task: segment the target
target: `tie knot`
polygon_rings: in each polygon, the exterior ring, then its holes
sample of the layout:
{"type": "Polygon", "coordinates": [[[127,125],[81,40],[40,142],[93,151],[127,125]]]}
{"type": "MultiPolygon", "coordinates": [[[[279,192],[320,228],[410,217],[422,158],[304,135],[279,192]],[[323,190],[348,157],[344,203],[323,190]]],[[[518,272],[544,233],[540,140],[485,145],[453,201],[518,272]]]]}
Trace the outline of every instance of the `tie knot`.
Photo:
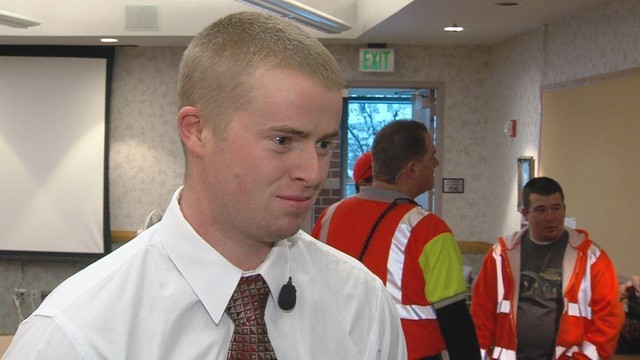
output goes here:
{"type": "Polygon", "coordinates": [[[226,308],[226,312],[237,326],[258,320],[259,321],[264,318],[264,313],[270,290],[264,279],[259,273],[255,275],[247,276],[241,278],[226,308]]]}

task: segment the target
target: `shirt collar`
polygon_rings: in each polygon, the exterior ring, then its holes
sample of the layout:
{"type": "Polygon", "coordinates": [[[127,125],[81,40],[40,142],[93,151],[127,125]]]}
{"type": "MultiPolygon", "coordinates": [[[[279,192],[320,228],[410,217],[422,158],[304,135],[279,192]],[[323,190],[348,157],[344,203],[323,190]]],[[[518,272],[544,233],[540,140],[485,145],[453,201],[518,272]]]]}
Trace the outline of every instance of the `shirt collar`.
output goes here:
{"type": "MultiPolygon", "coordinates": [[[[175,193],[161,221],[160,226],[161,241],[168,255],[205,307],[216,325],[220,323],[228,303],[243,272],[242,270],[231,263],[197,234],[183,216],[178,203],[178,199],[182,188],[179,188],[175,193]]],[[[251,274],[260,273],[268,284],[272,301],[277,305],[277,299],[281,286],[285,284],[289,276],[289,253],[288,240],[284,239],[274,244],[264,262],[251,274]]]]}
{"type": "Polygon", "coordinates": [[[356,196],[367,199],[372,200],[379,201],[392,202],[396,199],[401,198],[410,198],[409,196],[403,193],[396,190],[378,188],[371,186],[366,187],[362,187],[359,192],[356,196]]]}

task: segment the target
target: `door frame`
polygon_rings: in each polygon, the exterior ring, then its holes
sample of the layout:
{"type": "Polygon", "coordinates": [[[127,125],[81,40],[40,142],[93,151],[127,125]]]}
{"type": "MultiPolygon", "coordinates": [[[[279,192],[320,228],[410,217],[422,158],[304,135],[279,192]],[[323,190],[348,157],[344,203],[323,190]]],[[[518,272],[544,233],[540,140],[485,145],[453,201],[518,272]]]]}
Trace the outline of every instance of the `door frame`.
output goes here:
{"type": "Polygon", "coordinates": [[[418,89],[426,88],[431,89],[436,89],[437,99],[435,108],[437,123],[435,134],[431,134],[435,139],[435,145],[440,165],[435,169],[434,184],[434,200],[432,212],[442,217],[442,187],[441,187],[445,163],[444,158],[444,135],[445,114],[444,107],[445,89],[444,82],[440,81],[395,81],[373,80],[351,80],[345,82],[345,89],[356,88],[395,88],[418,89]]]}

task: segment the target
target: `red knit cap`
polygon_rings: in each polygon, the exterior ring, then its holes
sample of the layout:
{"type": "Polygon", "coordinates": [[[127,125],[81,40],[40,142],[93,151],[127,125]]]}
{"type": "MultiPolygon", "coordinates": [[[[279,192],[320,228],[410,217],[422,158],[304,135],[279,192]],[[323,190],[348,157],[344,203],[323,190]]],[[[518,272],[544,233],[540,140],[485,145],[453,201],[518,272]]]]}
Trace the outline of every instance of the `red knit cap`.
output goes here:
{"type": "Polygon", "coordinates": [[[353,171],[353,178],[356,183],[360,180],[372,177],[372,159],[371,152],[366,152],[360,156],[356,161],[353,171]]]}

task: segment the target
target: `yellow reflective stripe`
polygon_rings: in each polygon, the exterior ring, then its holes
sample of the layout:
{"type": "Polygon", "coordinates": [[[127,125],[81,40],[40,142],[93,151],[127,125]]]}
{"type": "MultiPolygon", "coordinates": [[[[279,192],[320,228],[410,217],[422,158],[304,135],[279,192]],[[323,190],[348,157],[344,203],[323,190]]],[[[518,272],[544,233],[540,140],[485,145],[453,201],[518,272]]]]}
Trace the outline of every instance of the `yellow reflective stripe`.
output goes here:
{"type": "Polygon", "coordinates": [[[437,319],[435,310],[432,306],[414,305],[410,305],[396,304],[396,308],[398,312],[400,319],[415,320],[437,319]]]}

